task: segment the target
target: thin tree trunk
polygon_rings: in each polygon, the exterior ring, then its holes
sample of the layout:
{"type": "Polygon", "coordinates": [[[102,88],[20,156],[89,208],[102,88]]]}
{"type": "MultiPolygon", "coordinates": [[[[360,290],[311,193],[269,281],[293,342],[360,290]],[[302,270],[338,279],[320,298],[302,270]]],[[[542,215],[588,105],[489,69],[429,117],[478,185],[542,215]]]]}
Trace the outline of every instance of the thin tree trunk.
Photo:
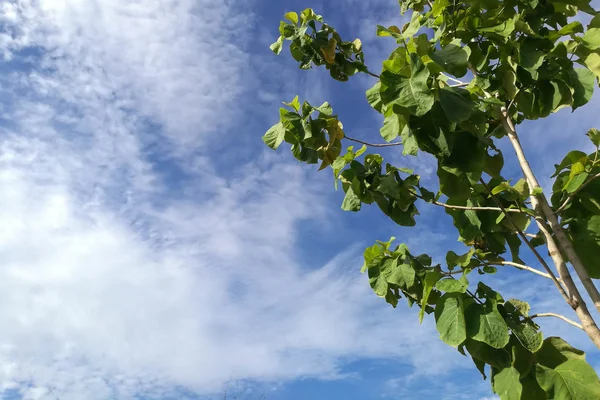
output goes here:
{"type": "MultiPolygon", "coordinates": [[[[572,307],[582,324],[582,327],[596,346],[600,349],[600,331],[573,280],[560,251],[558,245],[563,249],[597,308],[600,309],[600,295],[575,252],[570,241],[560,226],[555,214],[551,210],[543,193],[530,196],[533,208],[537,213],[536,222],[542,233],[548,248],[549,254],[555,265],[560,278],[566,289],[569,297],[568,303],[572,307]],[[547,221],[555,235],[553,237],[545,222],[547,221]],[[569,248],[572,254],[565,249],[569,248]]],[[[514,148],[522,170],[531,191],[540,187],[534,174],[525,156],[512,122],[507,114],[506,109],[503,109],[503,117],[502,122],[505,130],[514,148]]]]}
{"type": "MultiPolygon", "coordinates": [[[[580,259],[576,253],[570,240],[560,224],[556,215],[550,207],[544,194],[542,193],[536,196],[531,196],[533,205],[534,198],[539,204],[540,215],[544,216],[553,232],[560,247],[564,252],[572,265],[593,302],[596,309],[600,312],[600,293],[597,289],[580,259]]],[[[507,114],[506,110],[503,110],[503,124],[509,138],[513,146],[529,187],[532,191],[540,186],[525,156],[513,124],[507,114]]]]}

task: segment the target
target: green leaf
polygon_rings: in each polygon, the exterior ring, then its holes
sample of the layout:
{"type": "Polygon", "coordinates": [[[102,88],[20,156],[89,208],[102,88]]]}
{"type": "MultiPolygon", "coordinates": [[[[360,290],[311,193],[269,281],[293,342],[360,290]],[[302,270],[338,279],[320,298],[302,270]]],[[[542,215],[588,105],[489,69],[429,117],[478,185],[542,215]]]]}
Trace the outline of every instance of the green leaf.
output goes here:
{"type": "Polygon", "coordinates": [[[393,270],[388,277],[388,282],[395,284],[407,290],[409,290],[414,286],[416,274],[414,269],[410,263],[397,264],[393,270]]]}
{"type": "Polygon", "coordinates": [[[600,28],[591,28],[586,31],[587,32],[583,35],[582,40],[585,46],[589,48],[591,50],[597,50],[600,46],[600,28]]]}
{"type": "Polygon", "coordinates": [[[515,29],[515,19],[509,19],[496,25],[484,28],[479,28],[478,31],[486,33],[494,33],[504,37],[510,36],[515,29]]]}
{"type": "Polygon", "coordinates": [[[381,82],[378,81],[375,85],[366,91],[366,95],[368,103],[370,104],[372,108],[381,113],[383,104],[381,98],[380,92],[381,82]]]}
{"type": "Polygon", "coordinates": [[[529,71],[535,71],[542,65],[546,53],[543,51],[537,49],[537,45],[538,41],[534,39],[527,38],[521,43],[519,55],[519,65],[529,71]]]}
{"type": "Polygon", "coordinates": [[[429,77],[429,71],[424,65],[416,54],[410,54],[411,76],[407,78],[401,79],[397,87],[399,92],[398,97],[395,103],[406,108],[414,115],[421,116],[427,113],[432,107],[434,103],[434,97],[426,82],[429,77]]]}
{"type": "Polygon", "coordinates": [[[510,100],[514,99],[518,92],[516,85],[516,80],[517,78],[515,73],[511,69],[506,69],[503,74],[503,80],[502,82],[508,98],[510,100]]]}
{"type": "Polygon", "coordinates": [[[468,286],[468,282],[466,283],[462,281],[450,278],[444,279],[437,282],[435,286],[439,291],[450,293],[466,293],[468,286]]]}
{"type": "Polygon", "coordinates": [[[568,193],[572,193],[574,192],[585,182],[589,175],[587,172],[582,171],[571,176],[569,180],[567,182],[564,188],[564,190],[568,193]]]}
{"type": "Polygon", "coordinates": [[[561,338],[557,337],[549,337],[545,339],[541,348],[535,355],[538,363],[549,368],[554,368],[563,363],[569,360],[585,360],[585,353],[578,349],[574,348],[561,338]]]}
{"type": "Polygon", "coordinates": [[[465,323],[463,299],[461,295],[456,293],[446,293],[436,302],[435,312],[436,326],[442,340],[447,344],[455,348],[466,340],[466,327],[465,323]]]}
{"type": "Polygon", "coordinates": [[[421,304],[421,309],[419,313],[419,321],[422,322],[424,316],[425,308],[428,303],[428,299],[434,286],[437,282],[443,275],[436,269],[433,269],[426,272],[425,277],[423,281],[423,288],[421,304]]]}
{"type": "Polygon", "coordinates": [[[461,122],[469,119],[474,110],[475,105],[468,96],[469,94],[466,90],[462,90],[450,88],[441,88],[438,93],[441,106],[449,120],[453,122],[461,122]]]}
{"type": "Polygon", "coordinates": [[[547,400],[546,394],[544,390],[540,387],[535,377],[535,373],[530,373],[525,377],[521,380],[522,388],[522,395],[521,400],[547,400]]]}
{"type": "Polygon", "coordinates": [[[279,55],[281,53],[283,46],[284,37],[283,36],[279,36],[279,37],[277,40],[277,41],[270,45],[270,49],[277,55],[279,55]]]}
{"type": "Polygon", "coordinates": [[[587,219],[576,219],[569,224],[569,231],[572,237],[573,245],[588,273],[593,278],[600,279],[600,262],[598,262],[598,254],[600,254],[600,215],[595,215],[587,219]]]}
{"type": "Polygon", "coordinates": [[[352,186],[349,186],[346,192],[341,208],[346,211],[359,211],[361,207],[361,201],[352,188],[352,186]]]}
{"type": "Polygon", "coordinates": [[[496,349],[482,342],[481,342],[467,338],[465,343],[467,350],[472,356],[473,358],[484,362],[496,368],[503,368],[511,366],[511,356],[506,349],[496,349]]]}
{"type": "Polygon", "coordinates": [[[467,310],[465,315],[467,323],[467,330],[469,337],[475,340],[483,342],[494,348],[499,349],[505,347],[509,342],[508,326],[494,304],[488,301],[485,305],[475,304],[471,305],[467,310]]]}
{"type": "Polygon", "coordinates": [[[501,400],[521,400],[522,388],[519,371],[513,367],[508,367],[495,374],[493,380],[493,388],[495,393],[499,395],[501,400]]]}
{"type": "Polygon", "coordinates": [[[591,128],[587,133],[587,135],[595,146],[598,147],[600,146],[600,130],[593,128],[591,128]]]}
{"type": "Polygon", "coordinates": [[[457,257],[455,261],[456,265],[463,267],[467,267],[470,263],[473,256],[475,252],[475,248],[471,247],[468,252],[458,257],[457,257]]]}
{"type": "Polygon", "coordinates": [[[297,113],[298,111],[299,113],[300,109],[299,97],[296,95],[292,101],[288,103],[287,102],[283,102],[283,104],[294,109],[297,113]]]}
{"type": "Polygon", "coordinates": [[[594,73],[586,68],[574,68],[568,72],[570,85],[574,91],[573,94],[573,102],[572,106],[574,110],[586,104],[592,97],[596,79],[594,73]]]}
{"type": "Polygon", "coordinates": [[[396,260],[388,259],[383,260],[379,263],[379,267],[373,267],[368,269],[368,273],[369,281],[371,287],[378,297],[385,297],[387,293],[389,288],[385,272],[385,263],[391,263],[396,260]]]}
{"type": "Polygon", "coordinates": [[[589,53],[582,57],[583,62],[588,69],[600,79],[600,49],[589,53]]]}
{"type": "Polygon", "coordinates": [[[461,200],[465,200],[469,198],[471,193],[471,186],[465,173],[461,169],[448,167],[439,164],[437,172],[439,179],[441,192],[450,198],[457,201],[461,200]]]}
{"type": "Polygon", "coordinates": [[[467,66],[468,60],[471,50],[469,47],[462,47],[460,39],[456,39],[444,47],[440,50],[430,52],[429,57],[445,71],[457,77],[461,77],[465,75],[467,71],[467,66]]]}
{"type": "Polygon", "coordinates": [[[502,153],[499,153],[491,157],[486,151],[485,164],[484,171],[489,175],[495,178],[500,178],[500,174],[502,169],[504,165],[504,161],[502,153]]]}
{"type": "Polygon", "coordinates": [[[403,155],[407,155],[416,156],[418,152],[418,144],[416,139],[411,133],[407,126],[405,126],[401,133],[403,148],[403,155]]]}
{"type": "Polygon", "coordinates": [[[534,354],[537,351],[542,347],[543,343],[543,335],[531,322],[527,321],[525,322],[510,322],[509,325],[513,333],[517,338],[523,347],[534,354]]]}
{"type": "Polygon", "coordinates": [[[264,134],[262,138],[264,143],[272,149],[276,150],[282,143],[285,136],[285,129],[282,123],[280,122],[273,126],[264,134]]]}
{"type": "Polygon", "coordinates": [[[600,398],[600,382],[594,370],[589,364],[582,360],[569,360],[552,369],[540,365],[536,365],[536,378],[538,382],[550,398],[558,400],[596,400],[600,398]]]}
{"type": "Polygon", "coordinates": [[[386,142],[390,142],[398,136],[400,132],[401,127],[398,115],[392,113],[391,115],[387,116],[384,121],[383,127],[380,129],[380,133],[383,138],[386,142]]]}
{"type": "Polygon", "coordinates": [[[284,15],[284,18],[295,24],[298,24],[298,19],[299,21],[298,14],[295,12],[289,12],[284,15]]]}

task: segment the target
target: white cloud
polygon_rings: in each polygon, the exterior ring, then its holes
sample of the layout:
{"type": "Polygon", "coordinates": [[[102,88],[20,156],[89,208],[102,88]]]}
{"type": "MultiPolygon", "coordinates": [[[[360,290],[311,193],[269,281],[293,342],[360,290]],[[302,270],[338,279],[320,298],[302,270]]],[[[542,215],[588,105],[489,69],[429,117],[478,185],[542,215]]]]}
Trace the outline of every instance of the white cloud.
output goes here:
{"type": "Polygon", "coordinates": [[[0,78],[1,109],[0,180],[0,278],[4,284],[0,299],[0,387],[30,399],[132,398],[136,393],[161,398],[175,395],[172,388],[180,386],[201,392],[217,390],[226,382],[237,379],[276,380],[312,376],[337,377],[343,360],[365,357],[390,357],[417,367],[425,374],[438,374],[460,361],[458,354],[432,366],[429,354],[445,349],[430,321],[418,328],[414,310],[389,310],[371,294],[364,277],[356,272],[360,262],[353,247],[326,265],[298,265],[295,258],[300,221],[326,218],[325,196],[307,182],[306,170],[287,164],[272,152],[225,172],[203,146],[241,122],[231,115],[232,101],[243,94],[245,53],[231,39],[246,24],[233,10],[237,4],[196,1],[24,1],[4,3],[0,11],[3,26],[0,47],[13,72],[0,78]]]}

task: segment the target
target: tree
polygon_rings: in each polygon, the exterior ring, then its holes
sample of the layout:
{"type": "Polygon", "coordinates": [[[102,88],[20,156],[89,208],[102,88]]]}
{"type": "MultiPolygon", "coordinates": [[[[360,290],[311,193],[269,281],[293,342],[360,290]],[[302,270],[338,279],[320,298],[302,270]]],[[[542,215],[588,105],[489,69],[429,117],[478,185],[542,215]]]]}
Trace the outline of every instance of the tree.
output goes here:
{"type": "Polygon", "coordinates": [[[278,55],[289,40],[291,56],[305,69],[323,65],[335,80],[346,81],[359,72],[371,75],[377,82],[366,93],[367,102],[385,118],[380,134],[387,143],[373,144],[345,136],[342,124],[327,102],[317,107],[296,98],[279,110],[280,121],[267,131],[262,140],[274,150],[285,141],[298,161],[332,169],[337,190],[339,180],[345,193],[341,209],[358,212],[363,204],[376,204],[383,213],[400,226],[415,226],[418,206],[443,207],[452,218],[460,240],[469,248],[464,255],[448,251],[444,266],[432,263],[430,255],[413,255],[406,245],[380,241],[365,250],[362,271],[367,272],[372,290],[395,308],[402,297],[419,308],[419,319],[433,313],[441,340],[471,358],[483,375],[489,365],[493,390],[504,400],[533,399],[600,399],[600,381],[583,353],[557,337],[544,337],[535,321],[541,317],[557,317],[583,330],[600,349],[600,331],[586,301],[600,311],[600,294],[593,280],[600,278],[600,157],[600,131],[591,128],[587,134],[597,149],[591,154],[571,150],[557,166],[549,200],[529,165],[517,133],[517,126],[524,121],[541,119],[567,106],[575,110],[589,101],[600,76],[600,14],[590,6],[590,0],[505,0],[452,1],[400,0],[401,12],[413,11],[405,26],[377,26],[377,35],[390,38],[398,44],[377,74],[366,67],[361,40],[345,41],[311,9],[286,14],[279,27],[280,37],[270,48],[278,55]],[[481,282],[472,285],[474,270],[481,274],[494,274],[498,266],[514,267],[530,273],[530,279],[549,279],[578,317],[579,323],[553,312],[530,314],[530,304],[516,299],[505,300],[501,294],[481,282]],[[381,155],[367,152],[368,147],[397,146],[407,158],[423,151],[436,157],[439,192],[426,189],[414,171],[385,163],[381,155]],[[496,145],[501,139],[510,141],[524,177],[515,183],[503,178],[504,157],[496,145]],[[539,265],[526,265],[519,255],[522,246],[533,253],[539,265]],[[349,141],[364,144],[359,150],[342,146],[349,141]],[[586,16],[591,20],[586,26],[572,18],[586,16]],[[525,233],[530,225],[537,227],[538,234],[525,233]],[[573,275],[582,283],[583,291],[574,282],[573,275]]]}

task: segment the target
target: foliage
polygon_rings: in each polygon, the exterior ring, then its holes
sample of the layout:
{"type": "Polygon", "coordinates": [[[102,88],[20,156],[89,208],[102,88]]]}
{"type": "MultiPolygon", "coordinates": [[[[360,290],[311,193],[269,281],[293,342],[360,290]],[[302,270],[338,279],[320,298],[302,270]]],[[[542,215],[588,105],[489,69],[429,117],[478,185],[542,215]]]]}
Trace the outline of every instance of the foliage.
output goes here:
{"type": "MultiPolygon", "coordinates": [[[[575,110],[589,101],[600,76],[600,14],[591,7],[588,0],[432,1],[400,0],[401,13],[412,11],[405,26],[376,26],[377,35],[395,40],[398,45],[376,75],[366,67],[361,40],[345,41],[311,9],[287,13],[279,28],[280,37],[270,48],[278,55],[289,40],[291,54],[302,70],[324,65],[334,79],[345,82],[358,73],[367,73],[378,80],[366,93],[367,102],[385,118],[380,134],[389,145],[401,145],[405,156],[416,156],[420,151],[435,156],[440,190],[435,193],[423,186],[415,171],[386,163],[380,154],[366,152],[367,145],[357,150],[349,145],[342,153],[345,136],[343,125],[328,103],[316,107],[296,97],[279,110],[280,121],[266,132],[262,140],[273,150],[288,142],[295,159],[308,164],[320,163],[320,170],[331,167],[337,189],[339,181],[345,194],[341,208],[347,211],[359,211],[363,205],[374,204],[398,226],[415,226],[420,204],[444,206],[468,251],[462,255],[448,251],[445,265],[434,264],[428,254],[412,255],[405,244],[393,246],[393,240],[378,242],[365,250],[362,271],[367,273],[372,290],[395,308],[403,296],[410,306],[417,304],[419,320],[432,313],[442,341],[470,356],[484,377],[489,370],[493,389],[503,400],[534,399],[600,399],[600,382],[593,369],[586,363],[584,354],[557,337],[543,337],[527,303],[514,299],[505,300],[502,295],[481,282],[472,285],[473,274],[495,274],[497,265],[512,265],[531,271],[519,257],[523,242],[535,253],[547,272],[534,271],[533,280],[541,275],[551,279],[582,321],[585,332],[600,346],[600,333],[564,265],[570,261],[585,286],[591,277],[600,279],[600,187],[599,130],[591,129],[587,134],[597,150],[592,154],[572,150],[556,167],[550,207],[541,188],[520,158],[525,177],[515,182],[503,178],[504,156],[495,143],[508,136],[518,155],[521,147],[513,127],[524,121],[541,119],[567,106],[575,110]],[[552,256],[558,279],[535,248],[546,245],[549,249],[554,245],[562,251],[552,256]],[[540,228],[540,234],[530,242],[523,232],[533,223],[540,228]],[[583,13],[593,17],[587,26],[572,18],[583,13]]],[[[585,287],[594,301],[595,286],[585,287]]]]}

